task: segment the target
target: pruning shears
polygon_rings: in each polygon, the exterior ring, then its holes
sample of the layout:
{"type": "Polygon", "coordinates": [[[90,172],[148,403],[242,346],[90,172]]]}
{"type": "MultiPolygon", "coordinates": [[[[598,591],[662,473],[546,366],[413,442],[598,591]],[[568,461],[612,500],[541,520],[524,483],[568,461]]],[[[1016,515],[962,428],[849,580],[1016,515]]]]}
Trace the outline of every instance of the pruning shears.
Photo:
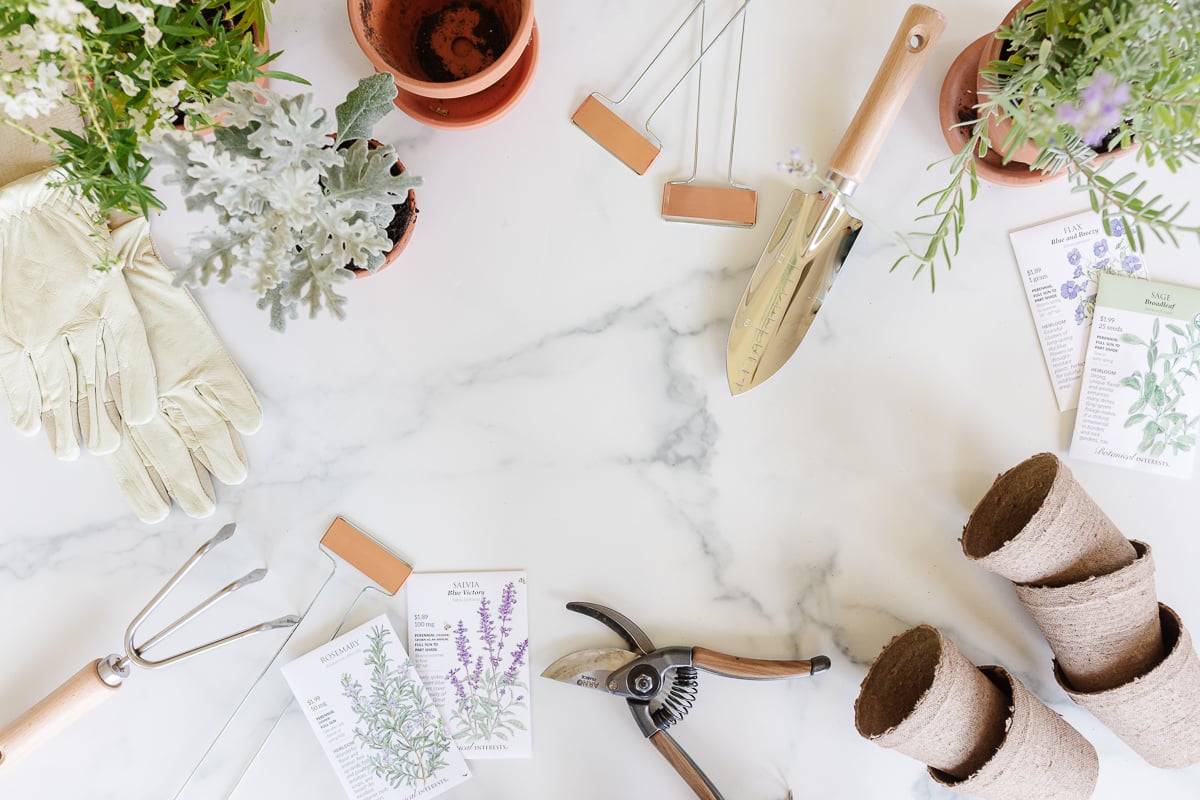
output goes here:
{"type": "Polygon", "coordinates": [[[699,669],[727,677],[749,680],[770,680],[809,676],[830,669],[830,659],[821,655],[807,660],[783,661],[742,658],[699,647],[677,646],[656,648],[644,631],[623,614],[605,606],[584,602],[570,602],[567,609],[599,620],[619,635],[630,650],[614,648],[589,649],[575,652],[560,658],[542,672],[542,676],[566,683],[597,689],[625,698],[639,729],[702,800],[723,800],[722,795],[698,766],[668,733],[667,729],[683,719],[696,701],[699,669]]]}

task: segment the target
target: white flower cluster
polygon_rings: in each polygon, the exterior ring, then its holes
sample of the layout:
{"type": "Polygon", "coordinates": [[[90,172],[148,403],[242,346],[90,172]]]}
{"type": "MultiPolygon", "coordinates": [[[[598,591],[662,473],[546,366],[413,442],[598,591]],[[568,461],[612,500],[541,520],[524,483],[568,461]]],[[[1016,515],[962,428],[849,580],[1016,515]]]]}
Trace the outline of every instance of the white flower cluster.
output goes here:
{"type": "MultiPolygon", "coordinates": [[[[98,18],[79,0],[28,0],[25,11],[30,21],[20,26],[17,32],[0,44],[8,69],[0,71],[0,109],[12,120],[30,119],[48,114],[65,100],[72,87],[72,78],[79,78],[86,48],[85,37],[99,32],[98,18]]],[[[161,42],[162,32],[153,24],[156,6],[176,6],[179,0],[96,0],[97,6],[115,9],[142,25],[144,39],[150,48],[161,42]]],[[[131,76],[121,73],[116,76],[124,92],[132,97],[138,93],[138,87],[131,76]]],[[[147,64],[136,77],[146,80],[149,76],[147,64]]]]}

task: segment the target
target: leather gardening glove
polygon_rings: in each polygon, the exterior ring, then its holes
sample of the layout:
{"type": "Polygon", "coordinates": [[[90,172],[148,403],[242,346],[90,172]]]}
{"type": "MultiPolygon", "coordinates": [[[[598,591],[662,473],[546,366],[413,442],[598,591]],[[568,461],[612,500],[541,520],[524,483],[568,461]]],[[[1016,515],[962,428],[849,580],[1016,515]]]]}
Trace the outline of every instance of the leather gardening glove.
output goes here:
{"type": "Polygon", "coordinates": [[[168,516],[172,497],[190,517],[206,517],[216,510],[212,476],[229,486],[244,481],[248,466],[238,433],[253,434],[262,424],[262,409],[251,386],[223,346],[208,321],[187,290],[174,284],[172,274],[160,259],[151,239],[148,223],[139,217],[112,230],[112,238],[129,290],[144,320],[147,337],[158,375],[158,399],[156,412],[147,422],[126,426],[120,448],[106,459],[118,483],[140,519],[151,524],[168,516]]]}
{"type": "Polygon", "coordinates": [[[154,413],[156,396],[154,366],[141,320],[117,265],[103,272],[94,267],[110,262],[115,251],[106,226],[98,220],[97,208],[67,187],[48,186],[62,175],[52,168],[31,174],[0,187],[0,388],[17,429],[29,435],[44,427],[59,459],[77,458],[82,440],[95,453],[112,453],[119,445],[122,422],[143,423],[154,413]]]}

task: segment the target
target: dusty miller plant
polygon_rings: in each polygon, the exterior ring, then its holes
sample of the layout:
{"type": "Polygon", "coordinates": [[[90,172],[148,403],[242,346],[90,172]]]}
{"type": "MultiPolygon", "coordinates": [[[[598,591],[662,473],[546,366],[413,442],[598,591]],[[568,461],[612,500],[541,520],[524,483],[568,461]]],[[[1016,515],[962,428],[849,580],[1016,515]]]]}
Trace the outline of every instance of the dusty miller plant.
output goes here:
{"type": "Polygon", "coordinates": [[[281,331],[302,305],[313,318],[323,309],[344,319],[346,300],[336,287],[354,276],[348,264],[375,272],[393,245],[386,230],[409,189],[422,181],[408,173],[391,174],[397,158],[392,146],[369,147],[370,130],[391,108],[397,90],[386,72],[362,79],[336,109],[336,136],[331,139],[326,111],[314,106],[311,93],[286,98],[251,84],[231,85],[228,98],[209,103],[206,111],[221,121],[212,138],[184,131],[165,137],[160,151],[182,189],[188,210],[212,209],[218,223],[195,236],[189,246],[190,262],[180,277],[186,283],[228,282],[235,274],[245,275],[260,298],[258,307],[270,310],[270,326],[281,331]]]}
{"type": "Polygon", "coordinates": [[[1172,173],[1187,163],[1200,160],[1200,2],[1186,0],[1034,0],[996,35],[1007,44],[1000,61],[993,61],[982,77],[996,90],[976,108],[978,119],[964,123],[971,132],[963,149],[950,160],[948,185],[920,200],[929,211],[917,219],[933,226],[894,266],[911,259],[918,274],[927,267],[933,282],[935,261],[951,267],[965,223],[966,204],[975,197],[979,185],[972,154],[985,155],[988,149],[1005,150],[1029,138],[1040,152],[1031,167],[1049,172],[1065,168],[1075,191],[1087,194],[1094,211],[1102,214],[1109,234],[1113,220],[1124,219],[1125,233],[1134,249],[1142,249],[1146,230],[1160,240],[1177,241],[1177,233],[1200,234],[1200,227],[1179,221],[1187,205],[1175,205],[1150,192],[1134,171],[1114,179],[1108,174],[1113,162],[1095,163],[1100,152],[1137,145],[1136,160],[1148,166],[1163,163],[1172,173]],[[1011,131],[1002,143],[989,140],[987,117],[992,114],[1012,122],[1011,131]]]}
{"type": "Polygon", "coordinates": [[[341,680],[344,694],[349,700],[357,721],[354,731],[355,739],[373,753],[369,759],[372,770],[394,788],[420,786],[449,764],[446,758],[452,740],[445,730],[443,721],[410,662],[396,663],[386,653],[389,630],[379,626],[372,628],[364,664],[372,668],[368,688],[345,673],[341,680]]]}

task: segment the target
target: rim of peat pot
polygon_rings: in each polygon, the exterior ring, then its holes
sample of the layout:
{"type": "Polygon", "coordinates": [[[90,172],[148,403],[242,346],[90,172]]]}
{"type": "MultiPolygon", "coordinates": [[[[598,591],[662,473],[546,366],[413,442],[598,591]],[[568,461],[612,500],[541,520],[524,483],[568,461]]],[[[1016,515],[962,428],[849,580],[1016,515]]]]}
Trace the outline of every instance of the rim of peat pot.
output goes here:
{"type": "MultiPolygon", "coordinates": [[[[425,98],[454,98],[477,94],[499,81],[510,72],[525,53],[534,25],[533,0],[346,0],[352,32],[359,46],[378,71],[391,73],[399,90],[425,98]],[[503,52],[492,62],[473,74],[457,80],[433,81],[418,63],[416,40],[423,18],[453,6],[483,7],[503,18],[512,34],[503,52]]],[[[472,44],[462,36],[452,42],[453,51],[458,54],[460,40],[468,51],[472,44]]]]}
{"type": "Polygon", "coordinates": [[[394,104],[407,115],[424,124],[437,128],[453,130],[463,130],[481,127],[495,121],[509,112],[526,93],[531,83],[539,57],[540,48],[538,30],[536,24],[532,28],[529,41],[516,65],[496,83],[475,94],[454,98],[430,98],[408,92],[398,86],[394,104]]]}

